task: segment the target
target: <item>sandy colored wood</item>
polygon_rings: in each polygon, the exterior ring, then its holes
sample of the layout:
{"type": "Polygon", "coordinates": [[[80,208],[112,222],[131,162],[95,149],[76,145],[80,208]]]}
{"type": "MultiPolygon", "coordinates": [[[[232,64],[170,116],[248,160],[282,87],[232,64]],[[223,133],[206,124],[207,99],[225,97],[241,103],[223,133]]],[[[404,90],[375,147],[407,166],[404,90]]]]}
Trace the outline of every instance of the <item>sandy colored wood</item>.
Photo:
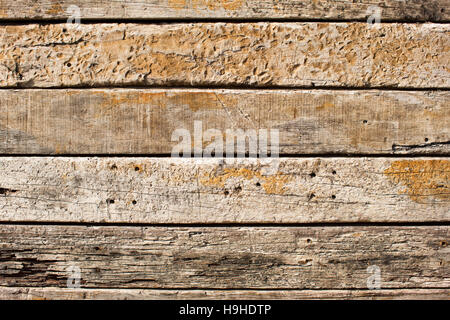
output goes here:
{"type": "MultiPolygon", "coordinates": [[[[179,140],[172,141],[172,133],[181,128],[189,130],[193,140],[194,130],[194,121],[202,121],[203,131],[214,128],[221,131],[225,142],[227,129],[278,129],[280,133],[280,154],[287,154],[375,154],[450,154],[450,92],[394,91],[292,90],[192,90],[105,89],[85,90],[58,89],[14,90],[0,90],[0,153],[9,154],[170,154],[179,140]]],[[[204,147],[211,142],[205,137],[204,147]]]]}
{"type": "Polygon", "coordinates": [[[148,288],[225,289],[367,289],[367,279],[374,274],[367,272],[368,266],[379,266],[381,279],[380,287],[385,289],[420,288],[448,289],[450,285],[450,256],[448,247],[450,226],[408,227],[177,227],[119,227],[0,225],[0,286],[66,287],[68,277],[72,274],[66,269],[75,265],[81,269],[81,286],[87,288],[148,288]]]}
{"type": "Polygon", "coordinates": [[[161,24],[107,24],[71,25],[67,24],[39,25],[34,24],[1,26],[0,31],[0,87],[15,87],[122,86],[128,85],[179,86],[298,86],[436,88],[450,88],[450,72],[448,68],[450,56],[448,32],[450,28],[449,24],[382,24],[375,27],[362,23],[235,23],[161,24]]]}
{"type": "Polygon", "coordinates": [[[267,160],[261,162],[241,159],[232,164],[230,160],[216,159],[150,158],[97,158],[5,157],[0,159],[0,221],[160,223],[271,223],[352,222],[391,222],[450,221],[450,160],[446,158],[318,158],[267,160]]]}
{"type": "Polygon", "coordinates": [[[155,300],[163,299],[178,300],[188,300],[192,299],[197,300],[265,300],[263,299],[272,300],[282,299],[287,300],[314,299],[348,299],[352,300],[363,299],[386,300],[399,300],[412,299],[429,300],[433,299],[445,300],[449,300],[450,294],[450,289],[396,289],[374,290],[258,290],[169,290],[147,289],[74,289],[52,287],[46,288],[20,287],[0,287],[0,299],[7,300],[112,300],[140,300],[144,299],[155,300]]]}
{"type": "Polygon", "coordinates": [[[64,0],[58,2],[46,0],[1,0],[0,5],[0,19],[64,19],[70,17],[71,13],[68,9],[71,5],[77,5],[80,9],[81,19],[124,19],[133,18],[158,19],[173,18],[178,19],[197,18],[278,19],[282,18],[299,19],[365,19],[369,16],[368,9],[372,6],[378,6],[382,9],[381,18],[385,20],[413,20],[442,21],[450,19],[449,10],[450,2],[446,0],[420,0],[410,1],[388,0],[384,1],[364,0],[359,1],[343,0],[338,1],[294,0],[198,0],[165,0],[161,1],[151,0],[132,1],[126,0],[81,0],[76,1],[64,0]]]}

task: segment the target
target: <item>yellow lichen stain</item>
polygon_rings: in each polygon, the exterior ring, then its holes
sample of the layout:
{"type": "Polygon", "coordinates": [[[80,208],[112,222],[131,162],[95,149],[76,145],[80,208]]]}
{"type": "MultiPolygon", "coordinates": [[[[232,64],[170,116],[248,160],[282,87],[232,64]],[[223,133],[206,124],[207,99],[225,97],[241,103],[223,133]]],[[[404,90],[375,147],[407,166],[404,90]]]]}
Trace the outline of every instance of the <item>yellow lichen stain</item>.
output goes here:
{"type": "Polygon", "coordinates": [[[326,102],[316,107],[316,110],[321,111],[319,110],[324,110],[329,108],[333,108],[334,106],[335,105],[329,102],[326,102]]]}
{"type": "Polygon", "coordinates": [[[215,186],[223,188],[226,182],[231,178],[243,178],[249,180],[255,178],[263,182],[261,185],[267,194],[278,194],[280,195],[285,193],[286,189],[285,187],[286,183],[290,181],[290,177],[279,172],[277,174],[269,176],[264,176],[259,169],[258,171],[245,168],[226,168],[222,174],[218,175],[205,174],[199,181],[206,186],[215,186]]]}
{"type": "Polygon", "coordinates": [[[169,98],[169,105],[187,105],[192,112],[195,112],[203,110],[214,110],[222,108],[219,99],[218,95],[213,92],[180,92],[175,95],[170,97],[169,98]]]}
{"type": "Polygon", "coordinates": [[[221,7],[226,10],[234,11],[242,7],[244,3],[244,0],[192,0],[188,2],[187,0],[168,0],[169,7],[173,9],[195,9],[193,10],[201,9],[206,7],[210,10],[214,10],[221,7]]]}
{"type": "Polygon", "coordinates": [[[407,188],[401,192],[409,195],[412,200],[418,203],[425,203],[426,198],[430,197],[445,200],[450,200],[450,160],[400,160],[392,162],[391,166],[383,172],[395,183],[404,185],[407,188]]]}

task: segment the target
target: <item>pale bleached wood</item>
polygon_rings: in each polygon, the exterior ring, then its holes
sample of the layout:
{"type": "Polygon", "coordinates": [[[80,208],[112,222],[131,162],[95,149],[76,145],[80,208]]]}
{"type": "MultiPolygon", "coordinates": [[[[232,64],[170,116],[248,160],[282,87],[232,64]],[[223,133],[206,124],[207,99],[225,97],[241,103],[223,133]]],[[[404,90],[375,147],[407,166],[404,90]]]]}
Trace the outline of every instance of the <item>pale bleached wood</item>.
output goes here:
{"type": "Polygon", "coordinates": [[[41,25],[12,25],[0,27],[1,44],[0,49],[0,87],[52,87],[85,86],[148,85],[209,86],[299,86],[435,88],[450,88],[449,60],[450,56],[448,32],[450,28],[449,24],[379,24],[373,27],[365,23],[192,23],[186,24],[101,24],[77,25],[63,24],[41,25]]]}
{"type": "Polygon", "coordinates": [[[5,300],[138,300],[211,300],[295,300],[338,299],[355,300],[362,299],[385,300],[403,300],[407,299],[434,300],[450,300],[450,289],[405,289],[365,290],[252,290],[169,290],[147,289],[75,289],[51,287],[45,288],[21,287],[0,287],[0,299],[5,300]]]}
{"type": "Polygon", "coordinates": [[[248,160],[217,159],[151,158],[102,158],[2,157],[0,161],[0,221],[160,223],[281,223],[360,222],[391,222],[450,221],[450,160],[446,158],[323,158],[248,160]]]}
{"type": "Polygon", "coordinates": [[[156,227],[78,226],[0,225],[0,286],[66,287],[68,277],[74,275],[67,268],[74,266],[80,268],[81,288],[123,288],[250,289],[367,289],[367,280],[374,274],[367,271],[369,266],[377,266],[380,271],[380,287],[386,289],[419,288],[448,289],[450,285],[450,256],[448,247],[450,226],[399,227],[392,226],[366,227],[156,227]]]}
{"type": "Polygon", "coordinates": [[[81,19],[127,19],[131,18],[146,19],[164,19],[168,18],[177,19],[197,18],[278,19],[282,18],[297,19],[367,19],[370,6],[376,6],[381,8],[381,20],[410,20],[445,21],[450,19],[449,12],[450,2],[446,0],[416,0],[412,1],[392,0],[362,0],[358,1],[348,0],[320,0],[222,0],[143,0],[139,1],[121,0],[62,0],[58,1],[42,0],[1,0],[0,5],[0,19],[66,19],[74,13],[67,9],[72,5],[79,6],[81,19]]]}
{"type": "MultiPolygon", "coordinates": [[[[450,154],[450,93],[429,91],[382,91],[374,90],[354,91],[332,90],[209,90],[185,89],[161,90],[107,89],[85,90],[57,89],[15,90],[0,90],[0,154],[170,154],[178,141],[172,141],[172,133],[181,128],[189,130],[193,139],[195,121],[201,121],[204,131],[214,128],[222,132],[224,141],[226,129],[278,129],[280,133],[280,154],[318,154],[322,153],[345,154],[397,154],[401,153],[418,154],[450,154]]],[[[210,141],[205,137],[205,146],[210,141]]]]}

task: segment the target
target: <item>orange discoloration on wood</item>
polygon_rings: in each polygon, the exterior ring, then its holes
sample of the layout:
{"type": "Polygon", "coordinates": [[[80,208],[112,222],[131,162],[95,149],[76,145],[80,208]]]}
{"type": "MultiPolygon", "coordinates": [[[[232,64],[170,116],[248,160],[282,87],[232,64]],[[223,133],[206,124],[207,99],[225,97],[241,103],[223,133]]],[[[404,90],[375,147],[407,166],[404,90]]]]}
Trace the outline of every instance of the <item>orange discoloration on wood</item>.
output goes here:
{"type": "Polygon", "coordinates": [[[407,188],[401,192],[407,194],[408,194],[413,201],[420,203],[425,203],[425,200],[430,197],[445,200],[450,200],[450,160],[400,160],[392,162],[391,166],[383,172],[395,183],[404,185],[407,188]]]}
{"type": "Polygon", "coordinates": [[[226,10],[235,11],[243,6],[245,0],[193,0],[189,1],[183,0],[168,0],[169,7],[176,9],[196,9],[207,8],[210,10],[215,10],[219,8],[222,8],[226,10]]]}
{"type": "Polygon", "coordinates": [[[284,194],[286,190],[285,186],[292,178],[279,172],[275,175],[267,176],[263,175],[260,170],[256,171],[251,169],[245,168],[235,169],[237,168],[225,168],[222,174],[218,175],[205,174],[200,181],[203,185],[210,186],[216,186],[224,188],[227,181],[232,178],[239,178],[249,180],[256,179],[264,182],[261,185],[267,194],[284,194]]]}
{"type": "Polygon", "coordinates": [[[62,8],[60,3],[56,2],[54,2],[50,9],[46,11],[46,14],[51,15],[57,15],[64,12],[64,10],[62,8]]]}
{"type": "Polygon", "coordinates": [[[330,102],[326,102],[316,107],[316,110],[324,110],[329,108],[333,108],[334,106],[334,104],[330,102]]]}

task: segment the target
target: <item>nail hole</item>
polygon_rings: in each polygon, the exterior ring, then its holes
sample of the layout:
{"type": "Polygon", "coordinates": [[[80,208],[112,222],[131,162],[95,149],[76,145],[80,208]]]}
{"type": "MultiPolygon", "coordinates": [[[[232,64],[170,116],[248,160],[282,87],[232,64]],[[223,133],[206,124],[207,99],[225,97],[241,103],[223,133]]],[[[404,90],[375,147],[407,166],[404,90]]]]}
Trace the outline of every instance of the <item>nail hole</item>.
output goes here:
{"type": "Polygon", "coordinates": [[[62,30],[63,33],[67,32],[67,30],[68,29],[64,28],[62,30]]]}
{"type": "Polygon", "coordinates": [[[132,202],[133,205],[136,205],[137,203],[136,199],[135,201],[134,199],[132,202]]]}
{"type": "Polygon", "coordinates": [[[67,63],[66,65],[67,67],[71,67],[72,66],[71,63],[67,63]]]}
{"type": "Polygon", "coordinates": [[[139,171],[141,169],[139,167],[135,167],[135,171],[139,171]]]}
{"type": "Polygon", "coordinates": [[[101,249],[97,246],[93,248],[95,249],[94,250],[98,251],[99,250],[101,249]]]}
{"type": "Polygon", "coordinates": [[[116,170],[117,168],[117,167],[114,163],[111,167],[112,170],[116,170]]]}
{"type": "Polygon", "coordinates": [[[334,169],[332,172],[333,175],[336,175],[336,171],[334,169]]]}
{"type": "Polygon", "coordinates": [[[366,124],[369,122],[367,120],[363,120],[363,123],[366,124]]]}
{"type": "Polygon", "coordinates": [[[331,196],[332,199],[336,199],[336,196],[334,195],[331,196]]]}
{"type": "Polygon", "coordinates": [[[441,240],[440,245],[445,247],[446,245],[447,247],[447,242],[446,241],[442,241],[441,240]]]}
{"type": "Polygon", "coordinates": [[[224,193],[224,195],[227,195],[225,196],[229,195],[229,191],[225,190],[224,193]]]}
{"type": "Polygon", "coordinates": [[[426,143],[427,142],[430,140],[427,138],[424,139],[426,143]]]}
{"type": "Polygon", "coordinates": [[[108,204],[113,204],[116,202],[112,199],[107,199],[106,202],[108,204]]]}
{"type": "Polygon", "coordinates": [[[310,177],[312,178],[316,177],[316,175],[313,171],[311,174],[310,172],[310,177]]]}
{"type": "Polygon", "coordinates": [[[310,239],[305,240],[308,242],[306,243],[311,243],[313,241],[310,239]]]}
{"type": "Polygon", "coordinates": [[[261,185],[258,181],[255,185],[258,187],[262,186],[261,185]]]}

